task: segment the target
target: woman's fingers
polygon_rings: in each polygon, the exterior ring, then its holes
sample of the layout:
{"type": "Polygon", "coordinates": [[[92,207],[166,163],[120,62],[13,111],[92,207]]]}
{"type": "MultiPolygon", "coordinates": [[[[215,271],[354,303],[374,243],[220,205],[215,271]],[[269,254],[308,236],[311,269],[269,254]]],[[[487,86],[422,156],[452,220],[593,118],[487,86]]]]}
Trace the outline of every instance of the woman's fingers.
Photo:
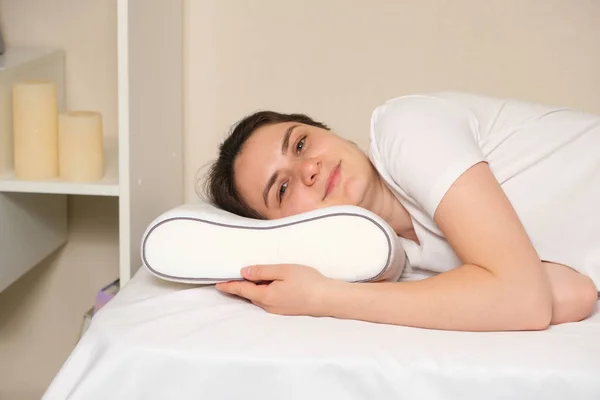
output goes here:
{"type": "Polygon", "coordinates": [[[261,281],[267,281],[282,280],[288,277],[290,270],[290,265],[280,264],[278,265],[259,265],[249,266],[242,269],[241,272],[242,277],[248,280],[256,282],[261,281]]]}
{"type": "Polygon", "coordinates": [[[230,281],[216,284],[216,289],[222,292],[224,292],[241,297],[245,298],[251,301],[260,303],[264,297],[268,286],[266,285],[257,285],[256,283],[248,281],[230,281]]]}

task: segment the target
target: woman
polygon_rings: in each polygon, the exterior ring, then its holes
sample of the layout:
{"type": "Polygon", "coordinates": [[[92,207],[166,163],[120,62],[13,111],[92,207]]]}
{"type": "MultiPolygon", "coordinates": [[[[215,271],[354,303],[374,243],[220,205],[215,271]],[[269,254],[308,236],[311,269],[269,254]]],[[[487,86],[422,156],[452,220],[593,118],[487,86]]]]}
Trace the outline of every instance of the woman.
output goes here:
{"type": "MultiPolygon", "coordinates": [[[[333,205],[348,204],[364,207],[384,218],[397,233],[413,269],[430,272],[425,279],[355,284],[328,279],[309,266],[290,265],[250,266],[241,272],[247,280],[217,284],[218,290],[246,298],[271,313],[336,317],[436,329],[483,331],[544,329],[550,325],[583,320],[595,310],[600,273],[600,137],[600,117],[569,110],[458,93],[403,96],[379,106],[372,115],[369,156],[352,143],[331,132],[328,127],[303,115],[259,112],[240,121],[222,145],[208,180],[209,196],[217,206],[243,216],[273,219],[333,205]]],[[[297,251],[309,251],[300,242],[297,251]]]]}

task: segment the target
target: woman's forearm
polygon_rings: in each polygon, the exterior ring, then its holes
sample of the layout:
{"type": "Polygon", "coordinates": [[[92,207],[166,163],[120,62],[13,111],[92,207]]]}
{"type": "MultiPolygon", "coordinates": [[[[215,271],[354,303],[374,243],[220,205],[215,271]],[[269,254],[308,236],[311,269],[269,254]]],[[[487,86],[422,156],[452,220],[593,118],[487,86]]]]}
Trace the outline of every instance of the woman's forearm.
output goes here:
{"type": "Polygon", "coordinates": [[[323,314],[338,318],[356,319],[374,322],[446,330],[487,331],[512,330],[535,330],[544,329],[549,325],[552,314],[552,298],[537,288],[516,282],[505,282],[485,269],[472,265],[464,265],[456,269],[420,281],[402,282],[356,283],[334,282],[322,299],[323,314]]]}

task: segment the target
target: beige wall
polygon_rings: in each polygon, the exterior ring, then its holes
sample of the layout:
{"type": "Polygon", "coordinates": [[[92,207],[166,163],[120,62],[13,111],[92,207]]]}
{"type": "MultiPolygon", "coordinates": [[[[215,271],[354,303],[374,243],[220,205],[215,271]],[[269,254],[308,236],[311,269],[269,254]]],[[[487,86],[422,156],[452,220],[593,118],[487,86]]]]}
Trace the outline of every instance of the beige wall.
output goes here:
{"type": "MultiPolygon", "coordinates": [[[[197,170],[216,155],[216,147],[232,123],[247,113],[263,108],[306,112],[331,124],[339,132],[366,146],[370,111],[387,98],[409,93],[434,90],[461,90],[576,107],[600,113],[600,27],[600,2],[593,0],[460,0],[392,1],[304,0],[300,1],[186,0],[185,121],[185,159],[186,201],[195,198],[194,177],[197,170]]],[[[0,295],[0,398],[38,398],[75,343],[83,312],[90,306],[96,289],[117,275],[117,205],[115,199],[73,198],[70,213],[70,240],[67,246],[0,295]]],[[[104,113],[108,134],[113,134],[116,126],[115,0],[0,0],[0,19],[9,44],[36,43],[66,47],[69,106],[94,108],[104,113]]]]}
{"type": "MultiPolygon", "coordinates": [[[[39,399],[41,395],[76,343],[84,313],[92,306],[97,290],[118,276],[118,203],[116,199],[102,198],[72,197],[69,202],[69,241],[65,246],[0,294],[0,399],[39,399]]],[[[65,48],[67,52],[66,74],[67,78],[67,103],[70,108],[85,108],[102,111],[107,135],[116,135],[116,1],[98,0],[75,1],[71,0],[0,0],[0,22],[7,45],[47,45],[65,48]]]]}
{"type": "Polygon", "coordinates": [[[364,146],[367,141],[369,117],[372,109],[385,99],[409,93],[438,90],[459,90],[569,106],[600,112],[600,2],[595,0],[426,0],[422,1],[362,0],[305,0],[299,1],[187,0],[186,36],[186,200],[194,197],[194,173],[216,155],[216,146],[231,124],[247,113],[263,108],[304,112],[326,121],[337,131],[364,146]]]}

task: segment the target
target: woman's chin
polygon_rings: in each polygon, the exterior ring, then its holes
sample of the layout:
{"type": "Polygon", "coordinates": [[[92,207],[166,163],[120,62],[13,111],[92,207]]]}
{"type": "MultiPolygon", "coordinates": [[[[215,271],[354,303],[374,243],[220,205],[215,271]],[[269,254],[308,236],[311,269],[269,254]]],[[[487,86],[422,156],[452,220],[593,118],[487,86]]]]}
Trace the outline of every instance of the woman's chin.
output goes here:
{"type": "Polygon", "coordinates": [[[358,202],[357,202],[351,198],[345,197],[339,197],[333,198],[328,201],[327,202],[327,198],[322,207],[342,206],[351,205],[358,205],[358,202]]]}

